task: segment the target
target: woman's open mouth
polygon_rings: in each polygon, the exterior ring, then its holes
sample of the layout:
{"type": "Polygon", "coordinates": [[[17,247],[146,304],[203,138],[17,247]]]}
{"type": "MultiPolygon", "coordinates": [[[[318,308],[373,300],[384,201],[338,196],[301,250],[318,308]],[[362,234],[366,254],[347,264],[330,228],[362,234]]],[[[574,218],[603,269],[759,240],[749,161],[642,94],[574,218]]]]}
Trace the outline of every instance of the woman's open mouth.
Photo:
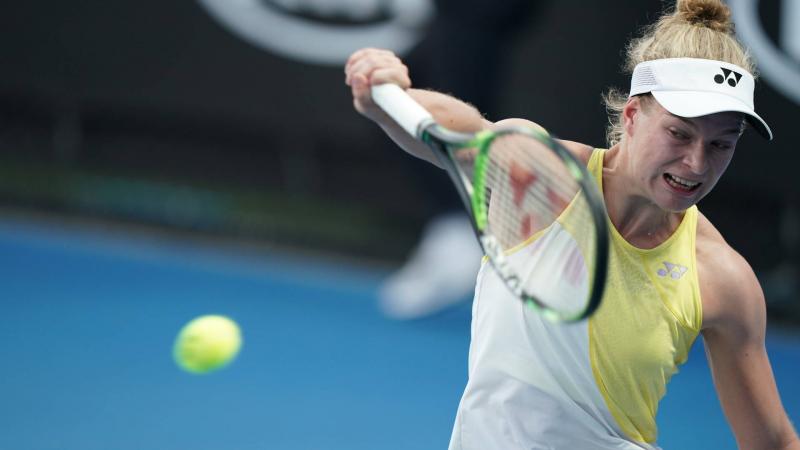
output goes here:
{"type": "Polygon", "coordinates": [[[683,193],[691,193],[697,190],[697,188],[703,183],[685,179],[669,173],[665,173],[663,176],[667,184],[676,190],[683,193]]]}

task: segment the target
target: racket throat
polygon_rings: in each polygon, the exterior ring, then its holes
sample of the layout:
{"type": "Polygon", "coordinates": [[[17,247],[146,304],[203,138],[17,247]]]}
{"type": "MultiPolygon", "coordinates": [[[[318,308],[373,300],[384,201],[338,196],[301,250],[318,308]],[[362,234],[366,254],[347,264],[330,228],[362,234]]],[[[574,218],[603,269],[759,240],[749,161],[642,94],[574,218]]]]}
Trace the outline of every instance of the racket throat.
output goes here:
{"type": "Polygon", "coordinates": [[[512,269],[507,257],[504,253],[502,245],[497,240],[495,236],[482,234],[480,238],[482,246],[493,266],[497,272],[514,295],[521,297],[523,293],[521,280],[517,274],[512,269]]]}

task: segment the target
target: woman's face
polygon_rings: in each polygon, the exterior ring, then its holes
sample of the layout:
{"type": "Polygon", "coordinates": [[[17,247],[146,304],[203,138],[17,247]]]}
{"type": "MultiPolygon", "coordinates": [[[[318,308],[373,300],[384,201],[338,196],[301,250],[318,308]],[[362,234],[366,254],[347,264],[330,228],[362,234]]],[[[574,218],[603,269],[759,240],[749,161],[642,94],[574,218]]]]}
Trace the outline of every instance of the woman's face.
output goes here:
{"type": "Polygon", "coordinates": [[[742,129],[742,114],[733,112],[723,112],[695,118],[682,118],[669,113],[653,99],[646,101],[635,99],[639,109],[633,113],[626,110],[626,131],[629,135],[633,174],[646,195],[663,210],[675,212],[685,211],[709,193],[726,169],[731,160],[742,129]]]}

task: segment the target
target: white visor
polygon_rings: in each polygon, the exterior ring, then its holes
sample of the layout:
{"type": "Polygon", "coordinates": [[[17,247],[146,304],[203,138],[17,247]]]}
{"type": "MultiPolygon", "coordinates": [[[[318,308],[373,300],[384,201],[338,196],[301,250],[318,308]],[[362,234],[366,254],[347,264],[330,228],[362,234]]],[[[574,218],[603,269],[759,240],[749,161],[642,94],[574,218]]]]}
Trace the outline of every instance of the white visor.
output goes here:
{"type": "Polygon", "coordinates": [[[631,81],[630,96],[646,93],[651,93],[661,106],[674,115],[687,118],[697,117],[720,112],[732,111],[744,113],[749,123],[764,137],[771,140],[772,133],[768,125],[754,110],[753,96],[755,84],[754,77],[741,67],[720,61],[690,58],[672,58],[647,61],[635,66],[631,81]]]}

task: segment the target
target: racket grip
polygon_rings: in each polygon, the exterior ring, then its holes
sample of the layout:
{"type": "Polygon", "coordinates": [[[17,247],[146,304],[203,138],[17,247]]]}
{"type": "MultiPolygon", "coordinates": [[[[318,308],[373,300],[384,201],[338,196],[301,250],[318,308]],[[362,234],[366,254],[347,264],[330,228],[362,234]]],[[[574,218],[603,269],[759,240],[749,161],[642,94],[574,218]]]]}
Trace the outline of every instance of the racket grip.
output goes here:
{"type": "Polygon", "coordinates": [[[433,122],[433,116],[426,110],[401,88],[393,83],[372,86],[371,91],[372,98],[374,102],[407,132],[414,137],[421,137],[420,135],[424,125],[433,122]]]}

